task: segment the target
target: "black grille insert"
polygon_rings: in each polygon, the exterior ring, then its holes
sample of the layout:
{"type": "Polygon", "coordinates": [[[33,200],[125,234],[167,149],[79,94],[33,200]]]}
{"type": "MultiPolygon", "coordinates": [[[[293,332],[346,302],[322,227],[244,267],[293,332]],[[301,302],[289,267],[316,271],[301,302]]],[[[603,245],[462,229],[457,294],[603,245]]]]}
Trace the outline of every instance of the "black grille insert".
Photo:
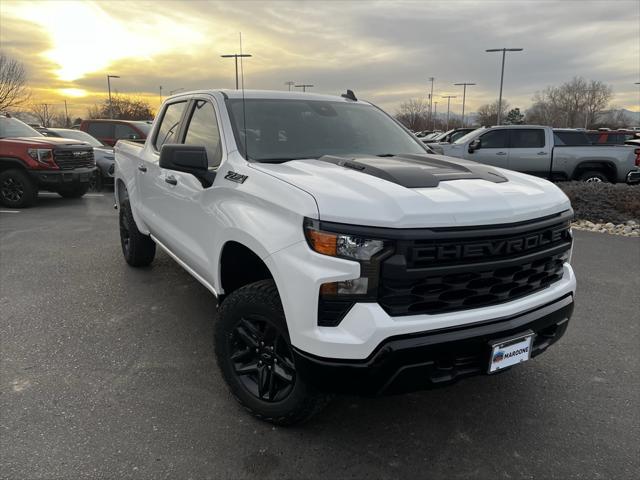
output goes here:
{"type": "Polygon", "coordinates": [[[378,302],[389,315],[394,316],[441,313],[488,306],[510,301],[543,289],[562,278],[564,264],[571,246],[571,239],[568,221],[542,228],[532,225],[530,230],[516,234],[502,233],[497,228],[489,236],[477,238],[471,235],[460,235],[459,240],[435,239],[406,239],[397,241],[395,254],[382,264],[382,271],[378,294],[378,302]]]}
{"type": "Polygon", "coordinates": [[[61,170],[70,170],[78,168],[83,168],[94,167],[95,165],[93,150],[84,148],[86,149],[60,149],[54,150],[54,160],[61,170]]]}

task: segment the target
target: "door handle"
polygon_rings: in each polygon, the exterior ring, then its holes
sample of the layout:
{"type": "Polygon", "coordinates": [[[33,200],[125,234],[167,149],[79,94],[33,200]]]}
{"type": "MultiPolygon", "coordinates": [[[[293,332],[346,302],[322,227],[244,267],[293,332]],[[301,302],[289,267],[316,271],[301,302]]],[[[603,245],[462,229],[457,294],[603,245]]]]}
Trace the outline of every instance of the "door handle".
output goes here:
{"type": "Polygon", "coordinates": [[[538,152],[537,155],[547,155],[547,152],[541,151],[542,152],[538,152]]]}
{"type": "Polygon", "coordinates": [[[507,152],[497,152],[496,155],[507,155],[507,152]]]}
{"type": "Polygon", "coordinates": [[[171,185],[177,185],[177,179],[172,175],[168,175],[170,176],[165,177],[165,182],[171,185]]]}
{"type": "Polygon", "coordinates": [[[147,167],[143,164],[139,164],[138,166],[138,170],[142,172],[146,172],[147,171],[147,167]]]}

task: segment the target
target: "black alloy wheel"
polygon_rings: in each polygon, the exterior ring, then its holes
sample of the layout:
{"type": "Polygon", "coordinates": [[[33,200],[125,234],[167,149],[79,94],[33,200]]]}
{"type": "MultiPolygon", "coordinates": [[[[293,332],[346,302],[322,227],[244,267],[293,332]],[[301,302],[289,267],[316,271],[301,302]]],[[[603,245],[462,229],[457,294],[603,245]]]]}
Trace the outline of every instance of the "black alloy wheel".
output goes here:
{"type": "Polygon", "coordinates": [[[13,203],[19,203],[22,199],[24,195],[24,184],[14,177],[8,177],[4,179],[0,188],[0,192],[2,199],[8,202],[13,203]]]}
{"type": "Polygon", "coordinates": [[[291,348],[280,330],[266,318],[258,315],[252,315],[241,318],[228,336],[228,345],[234,373],[245,389],[256,398],[268,402],[280,402],[287,398],[293,390],[296,379],[296,372],[291,348]]]}

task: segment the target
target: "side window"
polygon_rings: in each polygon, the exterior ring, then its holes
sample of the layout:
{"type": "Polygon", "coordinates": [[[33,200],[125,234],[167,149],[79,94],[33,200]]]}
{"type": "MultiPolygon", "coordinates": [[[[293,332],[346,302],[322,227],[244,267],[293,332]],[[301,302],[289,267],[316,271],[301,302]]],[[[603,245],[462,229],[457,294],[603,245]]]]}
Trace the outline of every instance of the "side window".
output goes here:
{"type": "Polygon", "coordinates": [[[180,120],[186,106],[186,101],[170,104],[168,105],[165,110],[155,138],[154,145],[159,152],[165,143],[176,143],[179,129],[180,120]]]}
{"type": "Polygon", "coordinates": [[[506,148],[508,143],[508,131],[505,129],[499,129],[488,132],[480,137],[481,139],[481,149],[494,148],[506,148]]]}
{"type": "Polygon", "coordinates": [[[124,124],[115,124],[115,139],[127,139],[131,138],[131,135],[135,135],[136,138],[140,138],[140,134],[133,129],[129,126],[124,124]]]}
{"type": "Polygon", "coordinates": [[[188,127],[184,143],[192,145],[204,146],[207,153],[209,167],[217,167],[220,163],[222,156],[222,152],[220,134],[213,105],[209,102],[198,100],[195,105],[188,127]]]}
{"type": "Polygon", "coordinates": [[[544,130],[540,129],[511,129],[510,134],[511,138],[510,143],[510,148],[543,148],[545,145],[545,137],[544,130]]]}
{"type": "Polygon", "coordinates": [[[113,124],[109,123],[99,122],[93,122],[89,123],[87,129],[88,133],[97,138],[114,138],[114,128],[113,124]]]}

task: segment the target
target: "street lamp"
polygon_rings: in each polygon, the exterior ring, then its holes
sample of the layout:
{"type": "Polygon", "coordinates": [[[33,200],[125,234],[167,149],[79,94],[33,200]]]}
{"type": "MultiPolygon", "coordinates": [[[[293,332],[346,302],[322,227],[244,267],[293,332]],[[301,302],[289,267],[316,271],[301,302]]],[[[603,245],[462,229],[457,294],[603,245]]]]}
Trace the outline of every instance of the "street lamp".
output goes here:
{"type": "Polygon", "coordinates": [[[288,81],[284,83],[286,84],[285,85],[289,86],[288,87],[288,91],[291,91],[291,87],[294,86],[296,82],[292,81],[288,81]]]}
{"type": "Polygon", "coordinates": [[[447,98],[447,116],[445,132],[449,130],[450,106],[450,99],[453,98],[457,98],[457,96],[453,96],[449,95],[447,96],[442,96],[442,98],[447,98]]]}
{"type": "Polygon", "coordinates": [[[429,99],[429,112],[430,120],[432,120],[432,116],[433,98],[433,93],[434,83],[435,77],[429,77],[428,79],[431,83],[431,87],[429,99]]]}
{"type": "Polygon", "coordinates": [[[465,111],[466,91],[466,87],[476,85],[475,83],[469,83],[464,82],[460,83],[454,83],[455,86],[463,86],[463,91],[462,112],[462,127],[466,126],[465,125],[465,121],[464,123],[465,117],[465,111]]]}
{"type": "Polygon", "coordinates": [[[110,79],[113,78],[120,78],[120,76],[112,75],[107,75],[108,88],[109,104],[109,108],[110,118],[113,119],[113,115],[112,100],[111,94],[110,79]]]}
{"type": "Polygon", "coordinates": [[[433,129],[435,132],[436,128],[436,124],[437,110],[437,106],[438,102],[436,100],[434,103],[434,107],[433,124],[433,129]]]}
{"type": "Polygon", "coordinates": [[[523,48],[502,48],[500,49],[488,49],[484,51],[489,52],[502,52],[502,63],[501,74],[500,87],[498,107],[497,118],[497,125],[501,125],[501,112],[502,100],[503,82],[504,74],[505,56],[507,51],[512,52],[523,51],[523,48]]]}
{"type": "Polygon", "coordinates": [[[306,92],[306,88],[310,88],[315,86],[312,84],[301,84],[299,85],[295,85],[296,88],[302,88],[303,92],[306,92]]]}
{"type": "Polygon", "coordinates": [[[236,91],[239,87],[238,76],[238,58],[241,57],[241,58],[252,57],[252,55],[248,54],[224,54],[226,55],[221,55],[222,58],[234,58],[235,60],[235,71],[236,91]]]}

